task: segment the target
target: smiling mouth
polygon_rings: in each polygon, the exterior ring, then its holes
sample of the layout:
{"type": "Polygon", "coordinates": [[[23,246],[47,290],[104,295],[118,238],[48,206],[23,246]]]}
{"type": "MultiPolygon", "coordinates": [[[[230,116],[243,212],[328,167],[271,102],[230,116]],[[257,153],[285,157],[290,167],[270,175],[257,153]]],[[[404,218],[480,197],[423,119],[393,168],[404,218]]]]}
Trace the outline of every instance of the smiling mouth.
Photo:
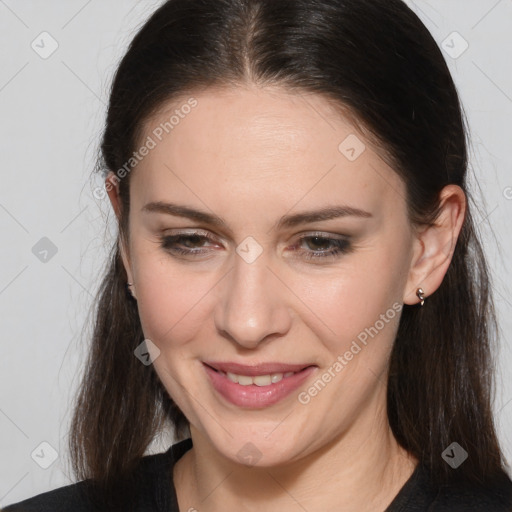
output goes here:
{"type": "Polygon", "coordinates": [[[236,363],[213,363],[203,363],[203,364],[234,383],[244,386],[256,385],[262,387],[274,384],[297,374],[315,365],[307,364],[265,363],[252,366],[241,365],[236,363]]]}
{"type": "Polygon", "coordinates": [[[224,376],[232,382],[245,386],[254,385],[262,387],[277,383],[286,378],[290,377],[294,375],[299,372],[291,372],[282,373],[280,372],[262,375],[252,376],[237,374],[230,372],[225,372],[212,368],[218,373],[224,376]]]}
{"type": "Polygon", "coordinates": [[[251,366],[225,362],[203,362],[203,366],[212,386],[225,400],[238,407],[256,409],[270,406],[280,401],[289,395],[313,375],[318,367],[315,365],[307,364],[264,363],[251,366]]]}

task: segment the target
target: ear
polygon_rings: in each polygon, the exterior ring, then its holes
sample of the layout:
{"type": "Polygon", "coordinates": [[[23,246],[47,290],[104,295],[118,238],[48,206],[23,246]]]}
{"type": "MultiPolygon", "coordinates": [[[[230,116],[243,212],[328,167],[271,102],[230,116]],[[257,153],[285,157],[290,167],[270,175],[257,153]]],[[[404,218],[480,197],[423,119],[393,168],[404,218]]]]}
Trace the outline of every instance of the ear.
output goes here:
{"type": "Polygon", "coordinates": [[[410,305],[418,303],[420,298],[416,295],[418,288],[423,289],[426,298],[439,288],[451,262],[459,234],[463,224],[466,210],[466,197],[463,190],[458,185],[448,185],[440,192],[440,210],[437,218],[432,226],[420,227],[416,232],[410,270],[404,294],[404,303],[410,305]]]}
{"type": "Polygon", "coordinates": [[[105,182],[105,187],[114,211],[118,220],[119,220],[121,212],[121,202],[119,192],[119,183],[120,181],[116,174],[112,171],[109,171],[106,177],[105,182]]]}
{"type": "MultiPolygon", "coordinates": [[[[105,180],[105,186],[114,211],[119,222],[121,212],[121,201],[119,191],[119,178],[110,170],[105,180]]],[[[131,266],[127,248],[125,246],[123,238],[120,235],[119,240],[119,247],[124,267],[127,275],[128,283],[132,283],[134,285],[129,287],[130,291],[134,298],[136,298],[135,291],[135,287],[131,270],[131,266]]]]}

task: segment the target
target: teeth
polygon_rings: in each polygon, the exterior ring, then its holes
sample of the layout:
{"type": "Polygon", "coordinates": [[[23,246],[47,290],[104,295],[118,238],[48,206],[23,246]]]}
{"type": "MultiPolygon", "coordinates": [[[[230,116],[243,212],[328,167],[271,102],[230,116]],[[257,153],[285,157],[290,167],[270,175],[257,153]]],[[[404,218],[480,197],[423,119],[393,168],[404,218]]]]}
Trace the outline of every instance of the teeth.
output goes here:
{"type": "Polygon", "coordinates": [[[282,374],[274,374],[273,376],[271,375],[254,376],[252,379],[253,383],[258,386],[267,386],[271,384],[272,383],[278,382],[283,379],[282,374]]]}
{"type": "Polygon", "coordinates": [[[226,377],[231,381],[239,384],[245,386],[251,385],[253,384],[259,386],[268,386],[272,384],[280,381],[284,378],[294,375],[294,372],[278,373],[274,373],[266,375],[261,375],[252,377],[250,376],[240,375],[227,372],[226,377]]]}
{"type": "Polygon", "coordinates": [[[248,376],[246,376],[238,375],[238,384],[245,386],[253,384],[253,380],[252,377],[248,376]]]}

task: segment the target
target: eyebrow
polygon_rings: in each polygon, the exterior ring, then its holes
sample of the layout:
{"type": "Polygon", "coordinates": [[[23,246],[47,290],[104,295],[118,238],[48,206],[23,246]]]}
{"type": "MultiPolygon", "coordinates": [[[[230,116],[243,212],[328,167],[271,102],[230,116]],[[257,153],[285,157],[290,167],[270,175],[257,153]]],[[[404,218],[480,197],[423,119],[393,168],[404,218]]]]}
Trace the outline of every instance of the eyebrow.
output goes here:
{"type": "Polygon", "coordinates": [[[226,222],[221,217],[202,211],[181,205],[180,205],[158,201],[159,202],[151,202],[145,205],[141,210],[143,212],[153,212],[188,218],[196,221],[205,223],[217,227],[227,227],[226,222]]]}
{"type": "Polygon", "coordinates": [[[303,224],[334,219],[336,218],[352,216],[356,217],[367,218],[372,217],[372,213],[360,209],[348,206],[333,206],[315,210],[300,212],[296,214],[288,215],[281,217],[276,227],[284,227],[288,228],[303,224]]]}
{"type": "MultiPolygon", "coordinates": [[[[299,225],[343,217],[351,216],[363,218],[368,218],[373,217],[371,213],[367,211],[349,206],[332,206],[313,210],[300,212],[295,214],[285,215],[281,217],[274,227],[275,229],[295,227],[299,225]]],[[[159,201],[146,204],[141,210],[143,212],[154,212],[187,218],[219,228],[229,229],[225,220],[218,216],[210,213],[185,206],[166,202],[159,201]]]]}

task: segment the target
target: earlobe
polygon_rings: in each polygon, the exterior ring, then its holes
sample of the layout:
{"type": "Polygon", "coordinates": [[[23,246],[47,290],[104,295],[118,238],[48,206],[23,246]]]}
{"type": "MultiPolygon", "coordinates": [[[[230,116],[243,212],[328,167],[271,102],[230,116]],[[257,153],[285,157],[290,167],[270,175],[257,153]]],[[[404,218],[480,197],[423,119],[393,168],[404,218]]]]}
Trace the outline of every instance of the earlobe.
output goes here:
{"type": "Polygon", "coordinates": [[[425,300],[437,290],[442,282],[451,262],[458,237],[462,228],[466,210],[466,197],[462,189],[456,185],[448,185],[440,192],[440,203],[439,214],[433,225],[423,227],[417,233],[416,248],[412,260],[407,283],[404,293],[404,303],[411,305],[420,303],[425,300]]]}
{"type": "MultiPolygon", "coordinates": [[[[105,180],[105,186],[114,211],[118,220],[120,219],[121,213],[121,204],[119,192],[119,178],[110,170],[105,180]]],[[[134,287],[129,258],[128,258],[122,236],[119,236],[119,249],[127,277],[127,288],[130,292],[132,296],[136,299],[135,291],[134,287]]]]}
{"type": "Polygon", "coordinates": [[[135,299],[137,298],[136,296],[133,278],[131,270],[130,258],[127,255],[124,243],[121,237],[119,239],[119,248],[122,260],[125,270],[127,278],[127,282],[126,285],[128,290],[135,299]]]}
{"type": "Polygon", "coordinates": [[[127,253],[127,249],[124,241],[122,236],[120,234],[118,243],[119,245],[119,249],[124,268],[127,276],[127,281],[126,285],[128,290],[136,300],[136,295],[135,291],[134,282],[131,270],[131,264],[130,259],[127,253]]]}
{"type": "Polygon", "coordinates": [[[137,299],[135,292],[133,283],[128,282],[127,284],[127,288],[128,290],[131,294],[134,299],[137,299]]]}

